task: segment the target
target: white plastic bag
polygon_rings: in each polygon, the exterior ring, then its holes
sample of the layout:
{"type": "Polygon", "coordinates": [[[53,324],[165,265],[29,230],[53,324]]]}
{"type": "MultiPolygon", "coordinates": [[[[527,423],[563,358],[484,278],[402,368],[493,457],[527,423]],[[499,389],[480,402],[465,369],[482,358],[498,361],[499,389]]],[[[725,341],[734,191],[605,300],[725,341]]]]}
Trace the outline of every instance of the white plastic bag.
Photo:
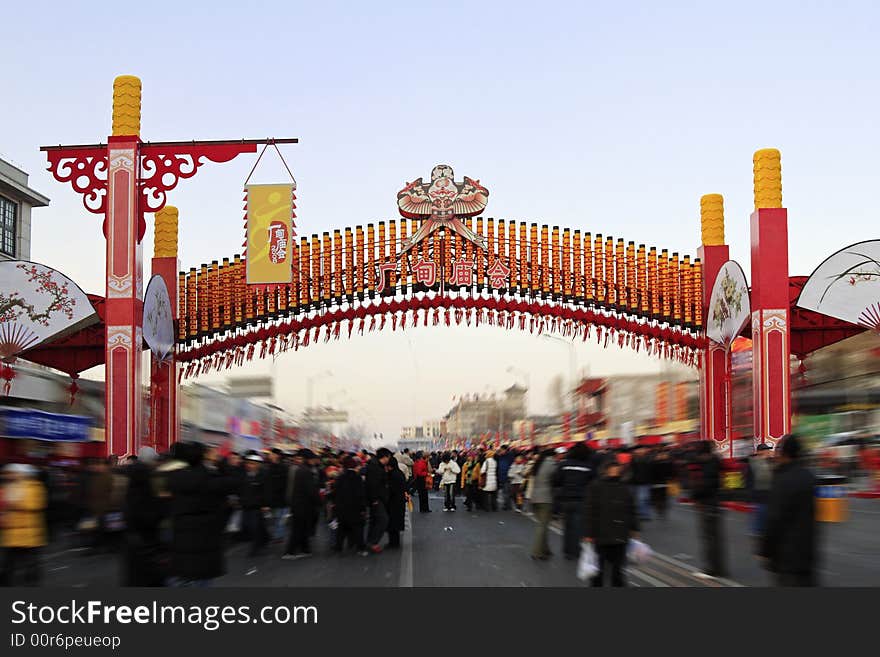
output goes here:
{"type": "Polygon", "coordinates": [[[585,581],[595,576],[598,572],[598,567],[597,558],[592,542],[582,543],[580,555],[577,567],[577,575],[578,579],[585,581]]]}
{"type": "Polygon", "coordinates": [[[230,516],[225,529],[225,533],[239,533],[242,529],[242,514],[240,510],[234,510],[230,516]]]}
{"type": "Polygon", "coordinates": [[[627,560],[631,563],[638,564],[646,562],[652,555],[652,551],[650,547],[642,541],[635,539],[629,539],[627,546],[627,560]]]}

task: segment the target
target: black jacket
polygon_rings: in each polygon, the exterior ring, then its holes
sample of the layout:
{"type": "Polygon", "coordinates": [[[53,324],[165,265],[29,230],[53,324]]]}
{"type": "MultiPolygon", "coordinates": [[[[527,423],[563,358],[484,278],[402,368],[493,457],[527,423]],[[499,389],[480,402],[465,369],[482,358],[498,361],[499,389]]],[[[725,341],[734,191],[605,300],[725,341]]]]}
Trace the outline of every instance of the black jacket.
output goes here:
{"type": "Polygon", "coordinates": [[[145,537],[151,537],[158,531],[158,527],[164,514],[164,503],[156,496],[152,483],[152,471],[150,467],[140,462],[136,462],[125,469],[125,473],[128,477],[129,481],[126,491],[124,506],[124,514],[127,530],[141,535],[145,537]]]}
{"type": "Polygon", "coordinates": [[[362,478],[356,471],[345,469],[336,479],[333,486],[333,500],[335,516],[341,521],[349,523],[355,523],[362,519],[366,508],[366,495],[365,486],[362,478]]]}
{"type": "Polygon", "coordinates": [[[374,456],[368,463],[365,469],[365,476],[366,492],[368,504],[378,501],[384,504],[388,503],[388,480],[384,465],[374,456]]]}
{"type": "Polygon", "coordinates": [[[635,505],[630,487],[618,479],[602,478],[591,484],[587,498],[586,529],[585,535],[593,540],[596,545],[608,545],[625,544],[629,539],[632,532],[637,532],[639,528],[635,505]]]}
{"type": "Polygon", "coordinates": [[[407,484],[405,476],[399,468],[393,468],[388,475],[388,486],[389,492],[388,505],[389,521],[387,529],[390,531],[404,531],[405,527],[406,501],[406,494],[407,484]]]}
{"type": "Polygon", "coordinates": [[[305,465],[300,465],[291,469],[293,479],[290,483],[291,495],[288,501],[291,509],[292,514],[308,518],[312,517],[317,511],[320,505],[320,496],[317,478],[311,468],[305,465]]]}
{"type": "Polygon", "coordinates": [[[765,528],[761,548],[761,556],[768,558],[770,570],[777,573],[796,574],[806,574],[815,572],[817,557],[817,524],[815,518],[815,478],[810,470],[795,462],[781,464],[776,468],[769,496],[765,528]]]}
{"type": "Polygon", "coordinates": [[[588,488],[594,477],[594,468],[591,462],[566,458],[559,463],[552,479],[552,484],[556,501],[563,504],[582,504],[586,497],[588,488]]]}
{"type": "Polygon", "coordinates": [[[239,494],[239,502],[242,509],[258,509],[268,505],[267,482],[266,474],[264,470],[259,470],[253,475],[245,473],[242,479],[239,494]]]}
{"type": "Polygon", "coordinates": [[[269,464],[267,470],[267,506],[274,508],[280,508],[286,506],[285,501],[285,497],[287,485],[288,470],[288,466],[281,462],[269,464]]]}
{"type": "Polygon", "coordinates": [[[652,483],[652,467],[653,463],[650,457],[643,456],[633,458],[630,467],[631,476],[630,483],[634,485],[648,485],[652,483]]]}
{"type": "Polygon", "coordinates": [[[168,487],[172,497],[171,507],[172,527],[171,553],[173,574],[188,579],[211,579],[224,574],[225,568],[223,547],[224,511],[227,495],[237,491],[241,480],[236,476],[210,473],[204,466],[195,466],[171,472],[168,477],[168,487]]]}
{"type": "Polygon", "coordinates": [[[721,461],[716,455],[712,454],[707,456],[703,456],[692,466],[691,475],[692,496],[695,501],[706,504],[717,503],[721,484],[721,461]]]}

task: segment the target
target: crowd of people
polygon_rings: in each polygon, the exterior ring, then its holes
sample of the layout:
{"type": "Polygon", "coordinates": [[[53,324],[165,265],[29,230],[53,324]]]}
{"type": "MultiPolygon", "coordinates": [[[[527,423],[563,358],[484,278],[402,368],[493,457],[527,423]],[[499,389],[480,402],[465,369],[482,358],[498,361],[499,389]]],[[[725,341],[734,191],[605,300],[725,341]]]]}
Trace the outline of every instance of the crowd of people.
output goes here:
{"type": "MultiPolygon", "coordinates": [[[[576,560],[587,542],[598,558],[598,572],[591,583],[623,586],[628,542],[638,536],[643,523],[666,518],[670,500],[686,494],[699,510],[705,574],[714,578],[727,576],[721,517],[721,462],[708,440],[684,445],[595,450],[580,442],[567,448],[516,450],[503,446],[427,453],[379,449],[374,453],[302,449],[290,454],[277,449],[240,454],[196,443],[176,443],[166,455],[145,447],[127,460],[93,459],[78,469],[41,469],[20,463],[3,467],[0,494],[0,544],[4,551],[2,576],[4,584],[38,584],[41,576],[39,550],[53,538],[75,537],[84,553],[119,553],[123,586],[204,586],[225,573],[225,552],[232,542],[243,542],[252,558],[267,552],[274,544],[285,561],[310,557],[319,525],[325,522],[332,552],[368,556],[400,548],[408,509],[431,513],[429,490],[443,493],[443,512],[456,512],[460,500],[469,513],[530,512],[537,523],[529,555],[538,562],[553,557],[547,534],[554,517],[561,523],[563,558],[576,560]]],[[[803,464],[801,443],[788,436],[774,450],[761,445],[749,462],[746,480],[754,515],[751,527],[756,554],[782,585],[815,584],[816,546],[813,474],[803,464]]]]}

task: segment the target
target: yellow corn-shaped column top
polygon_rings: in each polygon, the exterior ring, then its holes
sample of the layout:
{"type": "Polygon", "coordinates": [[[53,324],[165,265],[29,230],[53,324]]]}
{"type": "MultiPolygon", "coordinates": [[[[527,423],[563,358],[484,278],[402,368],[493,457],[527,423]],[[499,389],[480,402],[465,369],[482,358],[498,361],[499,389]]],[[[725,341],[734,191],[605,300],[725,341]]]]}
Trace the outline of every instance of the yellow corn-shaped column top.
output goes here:
{"type": "Polygon", "coordinates": [[[707,194],[702,196],[700,200],[702,245],[706,246],[723,245],[725,242],[724,229],[724,215],[723,198],[721,194],[707,194]]]}
{"type": "Polygon", "coordinates": [[[779,150],[772,149],[762,149],[755,152],[753,158],[754,184],[754,201],[755,209],[770,208],[782,208],[781,156],[779,150]]]}
{"type": "Polygon", "coordinates": [[[137,77],[129,75],[115,77],[113,90],[112,136],[140,136],[141,96],[141,80],[137,77]]]}
{"type": "Polygon", "coordinates": [[[154,238],[154,257],[158,258],[165,257],[177,257],[178,253],[178,208],[171,206],[167,206],[155,213],[154,238]]]}

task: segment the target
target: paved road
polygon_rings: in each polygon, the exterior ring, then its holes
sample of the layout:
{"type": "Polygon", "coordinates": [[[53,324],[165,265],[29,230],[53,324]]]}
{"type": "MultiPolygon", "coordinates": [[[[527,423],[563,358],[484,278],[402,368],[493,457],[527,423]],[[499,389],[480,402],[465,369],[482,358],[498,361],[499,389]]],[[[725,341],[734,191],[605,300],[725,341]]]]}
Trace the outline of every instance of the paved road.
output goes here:
{"type": "MultiPolygon", "coordinates": [[[[467,513],[461,505],[456,513],[442,513],[442,499],[432,496],[430,514],[412,513],[401,549],[365,557],[349,554],[341,556],[330,553],[327,534],[322,528],[315,542],[315,557],[291,562],[280,560],[281,546],[273,546],[265,556],[247,558],[245,545],[234,545],[228,552],[228,574],[217,580],[217,586],[378,586],[382,587],[441,586],[571,587],[584,586],[575,576],[576,564],[558,557],[544,562],[534,562],[527,555],[535,525],[530,515],[511,512],[467,513]]],[[[694,576],[700,565],[697,520],[693,507],[674,504],[668,519],[644,523],[643,538],[656,552],[650,562],[628,570],[628,584],[640,587],[698,586],[767,586],[768,577],[751,556],[747,529],[748,514],[726,511],[724,521],[730,572],[730,580],[711,580],[694,576]]],[[[873,500],[852,500],[850,521],[835,525],[823,525],[823,547],[822,584],[840,586],[880,586],[880,502],[873,500]]],[[[116,556],[81,556],[80,551],[55,548],[46,551],[46,583],[59,586],[117,585],[119,564],[116,556]]],[[[561,555],[561,533],[555,525],[550,548],[561,555]]]]}

